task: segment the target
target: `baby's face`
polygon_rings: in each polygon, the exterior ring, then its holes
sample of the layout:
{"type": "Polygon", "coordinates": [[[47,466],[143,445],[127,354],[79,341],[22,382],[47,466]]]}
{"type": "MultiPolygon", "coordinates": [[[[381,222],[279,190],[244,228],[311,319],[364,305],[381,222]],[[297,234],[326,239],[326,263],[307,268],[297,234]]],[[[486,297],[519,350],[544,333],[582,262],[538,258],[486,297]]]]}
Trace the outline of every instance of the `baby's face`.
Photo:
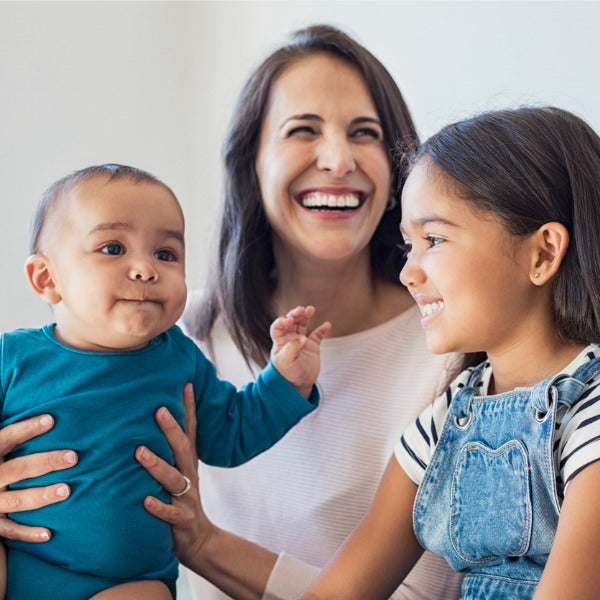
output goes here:
{"type": "Polygon", "coordinates": [[[108,182],[108,177],[96,177],[77,186],[50,218],[42,238],[46,254],[51,262],[56,288],[62,300],[55,306],[56,336],[68,345],[90,351],[132,351],[143,347],[154,337],[171,327],[182,314],[186,301],[184,227],[183,215],[178,203],[168,190],[161,185],[124,179],[108,182]]]}

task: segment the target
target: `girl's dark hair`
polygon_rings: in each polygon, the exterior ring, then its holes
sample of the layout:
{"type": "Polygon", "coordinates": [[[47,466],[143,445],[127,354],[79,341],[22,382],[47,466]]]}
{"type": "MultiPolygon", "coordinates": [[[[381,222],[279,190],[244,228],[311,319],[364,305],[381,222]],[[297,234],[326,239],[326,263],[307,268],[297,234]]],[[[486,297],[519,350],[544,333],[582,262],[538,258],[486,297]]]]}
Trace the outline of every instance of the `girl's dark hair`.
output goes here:
{"type": "MultiPolygon", "coordinates": [[[[325,25],[315,25],[295,32],[287,43],[272,54],[260,65],[247,82],[238,101],[224,145],[225,175],[225,194],[216,269],[214,265],[207,298],[200,307],[188,312],[188,326],[193,335],[208,340],[216,319],[221,314],[236,344],[247,361],[263,365],[267,362],[270,347],[269,326],[274,317],[271,299],[276,285],[275,265],[270,227],[264,212],[255,166],[261,128],[272,84],[292,62],[319,53],[325,53],[343,59],[358,69],[366,82],[381,121],[393,171],[393,185],[397,197],[404,180],[404,170],[393,154],[395,148],[407,146],[414,149],[418,144],[416,129],[400,91],[391,76],[380,62],[360,44],[338,29],[325,25]]],[[[385,213],[371,241],[371,258],[374,275],[398,284],[398,276],[405,257],[397,247],[399,235],[400,205],[385,213]]]]}
{"type": "Polygon", "coordinates": [[[104,164],[84,168],[74,172],[58,180],[48,187],[42,196],[33,214],[30,230],[30,243],[29,248],[30,254],[35,254],[41,251],[39,246],[41,233],[49,215],[66,195],[81,183],[102,175],[109,175],[108,182],[126,178],[138,183],[142,182],[160,185],[164,187],[175,197],[170,188],[152,174],[137,168],[118,164],[104,164]]]}
{"type": "Polygon", "coordinates": [[[600,138],[583,120],[571,113],[554,107],[524,107],[519,109],[489,112],[445,127],[423,144],[414,158],[414,162],[425,156],[452,178],[460,196],[480,208],[498,215],[511,234],[526,236],[547,222],[559,222],[567,228],[570,238],[569,247],[554,280],[554,312],[558,331],[563,339],[585,344],[600,341],[600,193],[600,138]]]}

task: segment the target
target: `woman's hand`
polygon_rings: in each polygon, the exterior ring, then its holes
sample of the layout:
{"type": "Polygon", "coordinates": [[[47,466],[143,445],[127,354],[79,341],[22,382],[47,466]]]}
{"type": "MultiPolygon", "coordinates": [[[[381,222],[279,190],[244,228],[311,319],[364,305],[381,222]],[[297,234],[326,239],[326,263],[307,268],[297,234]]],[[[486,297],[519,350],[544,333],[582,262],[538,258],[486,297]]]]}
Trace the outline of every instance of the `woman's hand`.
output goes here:
{"type": "Polygon", "coordinates": [[[190,480],[190,489],[181,495],[172,495],[171,504],[166,504],[151,496],[145,497],[144,504],[146,510],[158,518],[171,524],[173,535],[175,552],[180,561],[188,567],[198,555],[203,545],[212,532],[214,527],[205,514],[200,500],[197,469],[198,461],[195,442],[196,426],[196,416],[193,389],[190,383],[184,387],[183,398],[185,409],[185,433],[166,408],[160,408],[156,414],[156,419],[174,453],[175,467],[171,466],[145,447],[139,447],[136,451],[136,459],[170,494],[177,494],[186,488],[187,482],[184,477],[190,480]]]}
{"type": "Polygon", "coordinates": [[[31,510],[65,500],[71,494],[68,484],[60,483],[42,487],[11,491],[7,489],[8,485],[54,471],[70,468],[77,463],[77,454],[71,450],[59,450],[29,455],[5,461],[5,456],[19,444],[48,431],[54,426],[54,419],[49,415],[42,415],[9,425],[0,430],[0,537],[30,542],[44,542],[50,539],[51,531],[44,527],[30,527],[19,524],[7,518],[6,513],[31,510]]]}
{"type": "Polygon", "coordinates": [[[136,458],[161,485],[172,494],[171,504],[166,504],[150,496],[145,498],[144,506],[153,515],[171,524],[173,535],[175,552],[181,563],[213,583],[229,596],[238,600],[259,600],[263,595],[268,578],[278,556],[264,548],[217,527],[209,521],[203,509],[200,498],[197,471],[197,457],[195,440],[196,430],[196,413],[192,384],[187,384],[184,389],[185,423],[185,433],[166,409],[162,408],[157,411],[156,418],[173,451],[176,467],[172,467],[145,447],[139,447],[136,451],[136,458]],[[188,486],[186,478],[190,480],[190,487],[185,491],[188,486]]]}

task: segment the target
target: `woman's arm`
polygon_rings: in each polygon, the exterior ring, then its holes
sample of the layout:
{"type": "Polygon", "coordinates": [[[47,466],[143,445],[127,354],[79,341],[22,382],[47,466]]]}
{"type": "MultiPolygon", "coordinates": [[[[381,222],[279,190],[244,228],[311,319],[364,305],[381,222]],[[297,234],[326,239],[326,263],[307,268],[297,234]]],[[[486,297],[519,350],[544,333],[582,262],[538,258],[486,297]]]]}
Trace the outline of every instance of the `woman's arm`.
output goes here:
{"type": "Polygon", "coordinates": [[[412,523],[412,512],[417,486],[406,474],[393,456],[387,467],[369,511],[306,595],[302,596],[302,600],[361,600],[367,597],[371,600],[388,598],[411,570],[423,551],[414,534],[412,523]]]}
{"type": "Polygon", "coordinates": [[[175,552],[183,564],[211,582],[229,595],[240,600],[259,600],[262,596],[271,571],[278,557],[264,548],[217,527],[210,522],[203,511],[199,493],[195,439],[196,421],[193,390],[190,383],[184,388],[184,402],[186,410],[186,434],[182,431],[168,411],[163,408],[156,412],[157,421],[173,450],[177,469],[173,468],[145,447],[137,448],[136,455],[138,460],[166,490],[177,491],[184,488],[183,474],[192,481],[191,489],[182,496],[172,497],[172,504],[165,504],[152,497],[146,497],[144,504],[149,513],[172,524],[175,552]]]}
{"type": "Polygon", "coordinates": [[[30,527],[19,524],[7,518],[5,513],[31,510],[64,500],[70,495],[70,489],[68,485],[60,483],[47,486],[14,491],[7,490],[8,485],[30,478],[43,475],[50,472],[70,468],[77,463],[77,455],[72,450],[59,450],[26,456],[5,461],[4,457],[17,445],[48,431],[54,426],[54,421],[50,415],[42,415],[6,426],[0,430],[0,537],[31,542],[44,542],[50,539],[51,533],[46,527],[30,527]]]}
{"type": "Polygon", "coordinates": [[[573,478],[567,488],[551,553],[534,598],[536,600],[597,600],[600,595],[600,460],[587,467],[573,478]]]}

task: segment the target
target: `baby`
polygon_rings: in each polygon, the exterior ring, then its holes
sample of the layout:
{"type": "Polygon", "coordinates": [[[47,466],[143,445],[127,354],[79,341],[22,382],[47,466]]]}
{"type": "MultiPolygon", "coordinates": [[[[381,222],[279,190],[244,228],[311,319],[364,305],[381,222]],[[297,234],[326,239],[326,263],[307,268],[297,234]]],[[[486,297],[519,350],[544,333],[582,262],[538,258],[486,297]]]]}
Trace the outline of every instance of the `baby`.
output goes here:
{"type": "MultiPolygon", "coordinates": [[[[80,170],[54,183],[43,196],[34,218],[30,256],[24,269],[34,293],[52,306],[55,322],[42,328],[9,332],[0,337],[0,394],[2,426],[38,414],[52,414],[56,424],[49,433],[18,446],[11,457],[63,447],[74,448],[79,462],[68,472],[70,496],[66,501],[37,510],[13,514],[12,518],[28,525],[44,525],[53,532],[47,543],[35,544],[7,540],[7,597],[85,599],[120,584],[139,581],[153,584],[143,593],[146,598],[174,597],[178,565],[173,553],[170,527],[145,511],[142,501],[149,494],[168,502],[169,494],[188,490],[164,490],[135,462],[134,449],[142,443],[173,463],[172,453],[154,419],[155,410],[164,406],[183,424],[182,389],[187,382],[193,383],[196,398],[198,455],[207,464],[230,467],[246,462],[278,441],[292,426],[319,404],[314,384],[320,368],[319,344],[330,328],[326,322],[306,336],[307,323],[315,309],[298,307],[272,324],[272,361],[256,380],[239,391],[231,384],[217,379],[214,366],[175,325],[186,303],[184,219],[179,203],[170,188],[145,171],[119,165],[104,165],[80,170]]],[[[54,473],[26,481],[26,487],[57,483],[65,474],[54,473]]]]}

